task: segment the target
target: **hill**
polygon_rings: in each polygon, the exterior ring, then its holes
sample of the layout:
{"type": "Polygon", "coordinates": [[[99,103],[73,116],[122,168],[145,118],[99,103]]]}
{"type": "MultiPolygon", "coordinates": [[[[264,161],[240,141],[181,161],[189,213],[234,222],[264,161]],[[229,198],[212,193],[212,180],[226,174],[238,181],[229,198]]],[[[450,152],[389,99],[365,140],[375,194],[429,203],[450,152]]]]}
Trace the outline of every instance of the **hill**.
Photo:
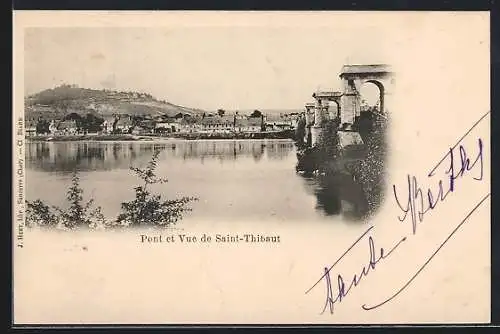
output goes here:
{"type": "Polygon", "coordinates": [[[61,118],[71,113],[77,113],[81,115],[89,113],[102,116],[107,116],[115,114],[121,115],[122,114],[148,116],[157,116],[164,115],[172,117],[179,113],[194,115],[199,115],[203,114],[203,110],[176,105],[165,101],[158,100],[150,95],[145,93],[90,89],[86,88],[82,88],[72,85],[63,85],[51,89],[47,89],[38,93],[25,97],[25,118],[30,119],[41,117],[46,118],[61,118]]]}

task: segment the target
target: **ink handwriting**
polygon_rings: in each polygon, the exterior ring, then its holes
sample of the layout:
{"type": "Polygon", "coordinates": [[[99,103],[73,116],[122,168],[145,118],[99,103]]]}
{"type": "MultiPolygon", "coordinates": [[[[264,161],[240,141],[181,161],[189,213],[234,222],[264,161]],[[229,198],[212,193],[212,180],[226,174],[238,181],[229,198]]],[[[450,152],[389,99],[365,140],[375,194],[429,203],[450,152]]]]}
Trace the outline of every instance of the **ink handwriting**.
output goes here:
{"type": "MultiPolygon", "coordinates": [[[[309,289],[305,292],[307,293],[313,289],[323,278],[326,282],[326,298],[324,307],[321,313],[322,315],[328,307],[331,314],[334,314],[334,306],[337,302],[340,303],[349,293],[353,288],[358,286],[362,280],[362,278],[368,276],[369,273],[375,269],[377,264],[382,260],[388,257],[400,244],[406,240],[406,237],[403,238],[387,252],[385,252],[384,248],[380,248],[377,253],[375,249],[375,243],[373,237],[369,235],[368,239],[369,257],[366,265],[362,267],[359,274],[354,274],[348,286],[346,286],[343,275],[337,274],[337,291],[334,296],[333,287],[331,281],[331,269],[349,252],[345,252],[332,266],[324,268],[324,275],[309,289]]],[[[349,251],[362,240],[373,227],[373,226],[366,230],[349,248],[349,251]]]]}
{"type": "MultiPolygon", "coordinates": [[[[455,144],[450,147],[440,160],[432,168],[428,174],[428,178],[440,178],[434,189],[422,187],[416,177],[407,175],[406,188],[403,196],[399,196],[395,184],[393,190],[395,201],[402,213],[397,219],[403,223],[409,216],[412,222],[412,235],[417,233],[417,223],[423,221],[425,216],[428,212],[437,208],[438,204],[444,202],[451,194],[459,189],[458,180],[471,174],[474,181],[482,181],[484,176],[484,147],[482,138],[478,137],[476,141],[477,149],[471,156],[462,142],[478,124],[482,122],[491,112],[487,112],[467,130],[455,144]],[[440,166],[444,166],[443,175],[438,177],[437,171],[440,166]]],[[[329,267],[325,267],[322,276],[307,290],[306,294],[316,287],[320,282],[324,281],[326,286],[326,296],[321,315],[328,309],[333,315],[335,305],[347,297],[353,288],[357,287],[369,273],[375,270],[376,266],[392,254],[408,237],[402,237],[387,251],[381,247],[377,249],[374,238],[369,234],[375,226],[371,226],[354,241],[342,255],[329,267]],[[335,266],[348,255],[355,246],[359,245],[368,235],[368,251],[367,260],[358,273],[351,275],[352,279],[346,284],[345,276],[339,274],[333,275],[332,271],[335,266]],[[335,284],[332,283],[332,276],[336,279],[335,284]]],[[[426,261],[403,286],[388,298],[381,302],[372,305],[364,304],[360,307],[365,310],[373,310],[389,302],[410,286],[415,279],[427,266],[445,245],[483,203],[490,197],[490,192],[484,196],[452,231],[426,261]]]]}
{"type": "Polygon", "coordinates": [[[490,193],[489,193],[483,197],[466,216],[453,230],[445,239],[427,260],[416,272],[399,290],[388,298],[381,302],[370,306],[363,304],[362,307],[365,310],[371,310],[379,307],[387,303],[393,299],[408,287],[413,281],[426,267],[431,261],[445,245],[453,236],[468,220],[477,209],[490,197],[490,193]]]}
{"type": "Polygon", "coordinates": [[[407,175],[407,189],[403,191],[404,197],[399,197],[396,185],[393,185],[393,192],[396,203],[403,215],[398,217],[399,221],[404,222],[409,216],[412,223],[412,232],[416,235],[417,223],[423,221],[425,216],[430,210],[434,210],[440,202],[444,202],[451,193],[457,190],[457,180],[466,176],[476,168],[475,175],[471,178],[477,181],[482,181],[484,173],[483,139],[477,137],[477,153],[472,163],[466,148],[461,143],[471,132],[475,127],[483,121],[490,112],[488,112],[477,121],[465,133],[444,155],[442,159],[435,164],[427,175],[429,179],[437,176],[436,172],[441,165],[446,164],[445,174],[447,175],[447,181],[440,178],[435,188],[422,188],[415,176],[407,175]],[[457,153],[460,161],[458,165],[455,160],[457,153]],[[458,153],[456,150],[458,146],[458,153]]]}

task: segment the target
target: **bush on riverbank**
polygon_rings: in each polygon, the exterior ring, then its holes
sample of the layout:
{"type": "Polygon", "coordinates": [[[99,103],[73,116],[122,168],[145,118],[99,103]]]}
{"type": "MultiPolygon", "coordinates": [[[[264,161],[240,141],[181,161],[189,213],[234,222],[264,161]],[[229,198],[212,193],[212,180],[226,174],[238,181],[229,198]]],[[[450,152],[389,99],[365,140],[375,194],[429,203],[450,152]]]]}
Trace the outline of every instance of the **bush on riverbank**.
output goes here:
{"type": "Polygon", "coordinates": [[[55,206],[50,207],[39,199],[32,202],[26,201],[27,207],[26,225],[29,227],[39,226],[44,227],[54,227],[60,229],[73,229],[77,227],[100,228],[104,228],[107,223],[101,211],[101,207],[93,207],[94,202],[93,199],[84,204],[83,201],[83,190],[80,186],[80,181],[78,175],[75,169],[72,176],[72,183],[67,192],[66,198],[70,206],[66,209],[55,206]]]}
{"type": "Polygon", "coordinates": [[[179,199],[167,200],[162,200],[161,195],[151,193],[147,186],[168,182],[166,178],[158,178],[155,173],[157,165],[157,159],[160,151],[156,151],[145,169],[133,167],[129,168],[145,183],[134,188],[135,192],[135,199],[121,204],[121,211],[115,220],[107,220],[102,213],[100,206],[94,207],[94,199],[83,204],[83,190],[80,186],[80,181],[77,170],[73,172],[71,185],[68,190],[66,198],[70,206],[66,209],[55,206],[50,206],[38,199],[32,202],[27,201],[26,227],[44,227],[70,230],[78,228],[103,229],[115,227],[142,226],[146,225],[167,227],[183,218],[184,213],[192,210],[186,205],[198,199],[193,197],[183,197],[179,199]]]}
{"type": "Polygon", "coordinates": [[[154,184],[162,184],[169,181],[164,178],[158,178],[155,174],[155,170],[157,166],[157,157],[161,151],[156,151],[145,169],[141,169],[133,167],[130,168],[145,184],[135,187],[135,199],[131,201],[122,203],[122,212],[118,217],[116,221],[117,225],[127,226],[148,225],[167,226],[172,223],[175,223],[183,217],[183,213],[192,209],[186,206],[189,202],[197,200],[197,198],[191,197],[183,197],[179,199],[161,201],[161,195],[151,194],[147,187],[154,184]]]}
{"type": "Polygon", "coordinates": [[[384,199],[384,195],[386,187],[386,166],[387,148],[386,133],[388,121],[387,118],[374,113],[370,128],[365,131],[360,128],[360,133],[367,147],[367,157],[348,166],[349,170],[362,185],[369,205],[369,213],[373,214],[380,206],[384,199]]]}
{"type": "MultiPolygon", "coordinates": [[[[382,203],[385,190],[385,165],[387,148],[386,137],[387,120],[383,115],[369,113],[361,116],[359,122],[355,123],[353,129],[359,132],[366,146],[366,157],[361,160],[345,162],[340,158],[338,148],[338,137],[337,132],[339,124],[332,121],[327,122],[321,133],[319,142],[315,147],[304,148],[297,144],[297,164],[296,169],[305,176],[316,176],[322,193],[335,194],[331,196],[318,195],[318,201],[323,202],[327,201],[334,202],[337,197],[348,198],[359,205],[359,218],[363,218],[376,212],[382,203]],[[346,181],[337,183],[338,179],[346,181]]],[[[323,208],[329,205],[336,208],[335,203],[322,203],[323,208]]]]}

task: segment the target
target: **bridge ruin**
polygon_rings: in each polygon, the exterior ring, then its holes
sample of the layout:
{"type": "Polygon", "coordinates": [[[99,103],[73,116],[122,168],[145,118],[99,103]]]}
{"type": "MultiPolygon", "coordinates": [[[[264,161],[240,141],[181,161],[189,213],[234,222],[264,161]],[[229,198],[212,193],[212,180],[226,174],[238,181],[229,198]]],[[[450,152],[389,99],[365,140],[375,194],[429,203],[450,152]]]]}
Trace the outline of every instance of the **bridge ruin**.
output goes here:
{"type": "Polygon", "coordinates": [[[371,83],[378,87],[380,106],[379,113],[384,114],[388,114],[390,109],[390,99],[395,81],[394,74],[390,65],[384,64],[372,64],[368,65],[344,65],[341,70],[339,76],[341,83],[342,91],[319,91],[312,94],[315,102],[306,104],[305,112],[306,122],[306,135],[311,137],[309,146],[315,146],[321,139],[322,130],[328,120],[336,120],[340,126],[342,131],[353,131],[352,127],[361,114],[361,88],[367,83],[371,83]],[[329,111],[330,102],[334,102],[338,108],[333,112],[329,111]]]}
{"type": "Polygon", "coordinates": [[[378,87],[380,94],[380,108],[379,113],[388,114],[388,108],[386,104],[387,97],[391,95],[394,82],[394,74],[390,66],[385,64],[379,64],[375,65],[344,65],[339,76],[342,81],[343,93],[341,100],[341,124],[354,124],[355,118],[360,116],[360,91],[362,86],[366,83],[373,83],[378,87]]]}
{"type": "Polygon", "coordinates": [[[314,100],[306,104],[304,112],[305,120],[301,119],[301,129],[296,132],[300,137],[297,144],[297,161],[296,170],[307,177],[315,177],[321,186],[318,201],[325,205],[332,205],[333,212],[365,218],[379,208],[383,198],[381,194],[385,187],[384,176],[386,153],[386,121],[391,109],[391,96],[395,82],[393,71],[389,65],[381,64],[372,65],[343,65],[339,75],[341,85],[339,91],[331,90],[318,91],[312,94],[314,100]],[[365,90],[369,84],[375,85],[371,102],[366,101],[371,94],[365,90]]]}

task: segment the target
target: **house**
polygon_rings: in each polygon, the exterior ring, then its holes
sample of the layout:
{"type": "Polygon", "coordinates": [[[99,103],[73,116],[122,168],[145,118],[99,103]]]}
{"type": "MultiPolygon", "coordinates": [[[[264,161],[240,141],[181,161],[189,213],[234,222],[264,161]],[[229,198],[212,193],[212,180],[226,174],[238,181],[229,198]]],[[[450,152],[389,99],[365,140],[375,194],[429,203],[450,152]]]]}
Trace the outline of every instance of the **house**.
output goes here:
{"type": "Polygon", "coordinates": [[[156,122],[154,120],[150,119],[142,119],[144,120],[140,121],[138,125],[142,128],[144,133],[150,133],[150,134],[155,132],[155,126],[156,122]]]}
{"type": "Polygon", "coordinates": [[[118,119],[114,116],[105,116],[104,119],[104,121],[101,126],[102,128],[103,133],[110,134],[114,132],[116,123],[118,119]]]}
{"type": "Polygon", "coordinates": [[[58,130],[57,132],[57,125],[59,122],[60,121],[52,120],[49,125],[49,132],[53,135],[57,134],[58,130]]]}
{"type": "Polygon", "coordinates": [[[297,120],[290,116],[285,114],[280,114],[278,115],[267,115],[265,118],[265,125],[266,131],[280,131],[285,130],[292,129],[296,126],[297,122],[297,120]]]}
{"type": "Polygon", "coordinates": [[[224,116],[215,115],[213,116],[207,116],[202,119],[201,124],[201,128],[203,132],[212,132],[225,133],[234,131],[235,120],[236,120],[234,115],[230,115],[224,116]]]}
{"type": "Polygon", "coordinates": [[[179,123],[180,126],[179,131],[181,132],[185,132],[189,133],[202,131],[202,127],[201,120],[193,117],[184,117],[179,123]]]}
{"type": "Polygon", "coordinates": [[[148,128],[146,128],[140,125],[135,125],[135,126],[131,128],[131,133],[134,135],[144,135],[151,134],[154,129],[153,130],[148,128]]]}
{"type": "Polygon", "coordinates": [[[258,132],[262,131],[263,119],[262,117],[244,117],[242,118],[237,118],[235,122],[235,131],[238,132],[258,132]]]}
{"type": "Polygon", "coordinates": [[[153,118],[154,121],[158,123],[158,122],[162,122],[167,120],[170,118],[165,115],[158,115],[153,118]]]}
{"type": "Polygon", "coordinates": [[[68,135],[73,135],[77,134],[78,130],[78,128],[75,120],[68,120],[60,122],[57,126],[57,131],[59,134],[68,135]]]}
{"type": "Polygon", "coordinates": [[[121,117],[116,123],[115,127],[115,131],[122,133],[130,133],[131,130],[133,125],[132,119],[129,117],[121,117]]]}
{"type": "Polygon", "coordinates": [[[179,132],[181,128],[181,124],[180,123],[175,121],[176,120],[168,120],[170,121],[164,120],[166,121],[156,122],[155,125],[154,131],[158,133],[168,133],[179,132]]]}

